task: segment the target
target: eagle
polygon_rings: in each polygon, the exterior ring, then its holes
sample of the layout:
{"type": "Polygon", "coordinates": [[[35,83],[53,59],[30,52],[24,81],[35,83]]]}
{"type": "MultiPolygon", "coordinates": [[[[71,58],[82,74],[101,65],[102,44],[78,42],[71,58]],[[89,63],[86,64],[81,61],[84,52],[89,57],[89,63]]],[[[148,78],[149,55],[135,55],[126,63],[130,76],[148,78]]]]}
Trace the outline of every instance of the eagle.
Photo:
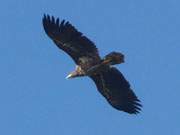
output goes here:
{"type": "Polygon", "coordinates": [[[48,36],[56,45],[56,46],[64,51],[75,61],[76,67],[74,71],[69,74],[66,78],[71,78],[88,76],[94,81],[96,86],[98,90],[105,98],[110,105],[116,109],[131,114],[138,114],[141,110],[142,106],[140,101],[132,90],[129,83],[118,69],[113,66],[124,62],[124,55],[121,53],[115,51],[110,53],[103,58],[101,58],[96,47],[94,43],[79,31],[70,23],[64,20],[60,21],[60,19],[53,16],[47,15],[49,14],[44,14],[42,21],[45,32],[48,36]]]}

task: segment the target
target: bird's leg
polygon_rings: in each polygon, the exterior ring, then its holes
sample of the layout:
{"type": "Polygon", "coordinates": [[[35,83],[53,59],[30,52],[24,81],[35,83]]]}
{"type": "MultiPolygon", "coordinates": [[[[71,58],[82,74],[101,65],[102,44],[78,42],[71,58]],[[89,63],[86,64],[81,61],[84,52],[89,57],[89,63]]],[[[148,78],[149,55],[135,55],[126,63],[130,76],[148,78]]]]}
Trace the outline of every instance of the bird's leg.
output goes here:
{"type": "Polygon", "coordinates": [[[97,74],[101,72],[107,68],[108,66],[104,64],[98,64],[88,69],[86,72],[87,75],[97,74]]]}
{"type": "Polygon", "coordinates": [[[87,75],[91,75],[97,71],[97,69],[102,65],[97,64],[99,65],[96,65],[88,69],[86,72],[87,75]]]}

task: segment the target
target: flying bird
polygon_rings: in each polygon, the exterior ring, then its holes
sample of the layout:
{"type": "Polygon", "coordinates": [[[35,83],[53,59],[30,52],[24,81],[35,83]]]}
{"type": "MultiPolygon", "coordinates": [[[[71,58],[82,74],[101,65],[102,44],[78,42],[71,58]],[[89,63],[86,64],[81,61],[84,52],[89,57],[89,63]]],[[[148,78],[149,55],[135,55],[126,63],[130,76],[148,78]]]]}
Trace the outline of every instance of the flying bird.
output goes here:
{"type": "Polygon", "coordinates": [[[130,114],[136,114],[140,112],[142,106],[140,101],[132,90],[129,83],[118,69],[113,66],[124,62],[124,54],[117,52],[112,52],[107,55],[103,58],[100,57],[97,49],[94,43],[85,36],[80,32],[71,24],[67,21],[64,20],[60,21],[58,17],[56,20],[54,16],[44,15],[42,21],[44,29],[46,33],[52,40],[57,46],[59,48],[66,52],[74,61],[76,65],[75,70],[69,74],[66,78],[71,78],[87,76],[91,78],[95,83],[99,92],[103,95],[110,105],[118,110],[126,112],[130,114]]]}

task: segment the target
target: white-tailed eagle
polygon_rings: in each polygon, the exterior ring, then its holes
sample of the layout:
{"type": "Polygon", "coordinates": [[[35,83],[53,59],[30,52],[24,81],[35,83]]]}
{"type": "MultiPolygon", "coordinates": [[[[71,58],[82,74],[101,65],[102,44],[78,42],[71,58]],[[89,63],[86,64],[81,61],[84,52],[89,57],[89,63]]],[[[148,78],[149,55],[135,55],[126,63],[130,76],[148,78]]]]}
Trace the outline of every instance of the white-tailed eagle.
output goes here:
{"type": "Polygon", "coordinates": [[[91,41],[67,21],[64,20],[60,21],[58,17],[56,20],[53,16],[51,17],[48,15],[44,15],[42,22],[43,22],[44,29],[46,33],[53,41],[57,46],[59,48],[66,52],[73,59],[76,64],[76,69],[66,77],[69,78],[80,77],[85,76],[89,76],[95,83],[99,92],[103,95],[110,104],[111,105],[118,110],[120,110],[132,114],[140,113],[138,112],[141,110],[142,104],[141,106],[140,101],[130,87],[129,83],[122,74],[117,68],[113,67],[113,65],[119,64],[124,62],[124,55],[120,53],[116,52],[112,52],[107,55],[103,58],[100,57],[97,49],[94,43],[91,41]]]}

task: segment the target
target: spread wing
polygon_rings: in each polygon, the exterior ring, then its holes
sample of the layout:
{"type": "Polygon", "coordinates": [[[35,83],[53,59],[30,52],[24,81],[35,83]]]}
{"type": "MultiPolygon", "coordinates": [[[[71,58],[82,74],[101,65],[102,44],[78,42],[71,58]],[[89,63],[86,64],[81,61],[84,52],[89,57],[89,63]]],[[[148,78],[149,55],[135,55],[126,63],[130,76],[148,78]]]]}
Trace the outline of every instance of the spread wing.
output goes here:
{"type": "Polygon", "coordinates": [[[139,113],[139,112],[141,109],[142,105],[140,104],[140,100],[137,98],[135,94],[130,87],[129,83],[128,82],[124,77],[120,71],[113,67],[112,67],[108,69],[108,71],[103,72],[100,74],[91,76],[91,77],[95,83],[98,89],[98,90],[106,99],[113,107],[117,109],[128,113],[133,114],[139,113]]]}
{"type": "Polygon", "coordinates": [[[91,41],[80,32],[73,26],[67,21],[63,20],[60,23],[59,19],[60,18],[56,19],[52,16],[51,18],[49,15],[44,15],[43,19],[43,23],[44,29],[46,33],[54,42],[57,46],[58,47],[63,50],[68,54],[69,54],[76,64],[79,64],[79,58],[83,57],[84,58],[90,58],[97,61],[100,61],[100,59],[97,48],[96,47],[92,41],[91,41]]]}

